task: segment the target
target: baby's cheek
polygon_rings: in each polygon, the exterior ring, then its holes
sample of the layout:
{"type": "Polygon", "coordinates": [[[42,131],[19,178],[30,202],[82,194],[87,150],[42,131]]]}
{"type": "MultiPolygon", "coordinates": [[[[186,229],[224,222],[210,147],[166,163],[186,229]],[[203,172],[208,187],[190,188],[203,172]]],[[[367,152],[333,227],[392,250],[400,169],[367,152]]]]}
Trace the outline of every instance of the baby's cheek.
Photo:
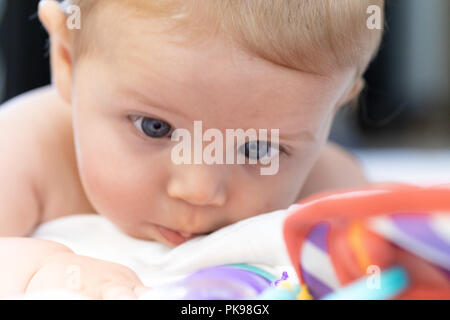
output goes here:
{"type": "Polygon", "coordinates": [[[277,175],[260,177],[252,181],[238,182],[233,185],[234,190],[233,197],[233,202],[230,215],[234,222],[264,213],[286,208],[295,202],[298,195],[301,189],[302,175],[294,172],[285,173],[281,172],[277,175]],[[245,189],[241,188],[245,185],[245,189]]]}
{"type": "Polygon", "coordinates": [[[101,162],[95,159],[85,159],[81,168],[80,173],[87,196],[98,213],[120,224],[129,223],[133,220],[133,212],[137,212],[136,204],[138,204],[133,195],[139,194],[134,190],[133,177],[129,174],[133,172],[117,168],[114,164],[110,163],[101,162]]]}

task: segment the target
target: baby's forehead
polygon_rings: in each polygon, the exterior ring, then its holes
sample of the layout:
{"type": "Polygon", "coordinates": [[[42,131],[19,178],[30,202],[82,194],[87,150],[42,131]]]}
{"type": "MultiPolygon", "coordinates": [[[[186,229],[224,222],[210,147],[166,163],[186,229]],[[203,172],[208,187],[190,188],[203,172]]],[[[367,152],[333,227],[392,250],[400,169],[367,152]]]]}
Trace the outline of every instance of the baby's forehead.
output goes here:
{"type": "Polygon", "coordinates": [[[130,81],[135,87],[145,87],[153,83],[158,89],[149,88],[147,90],[160,92],[167,88],[174,94],[179,91],[187,102],[192,96],[201,95],[204,101],[212,105],[219,104],[241,105],[243,109],[252,112],[250,106],[259,101],[262,108],[268,110],[295,99],[299,105],[314,105],[331,91],[336,84],[336,80],[332,77],[326,77],[290,69],[277,65],[245,51],[221,39],[210,39],[199,44],[186,46],[171,42],[171,38],[164,34],[146,35],[144,42],[130,37],[119,40],[114,53],[114,63],[107,62],[107,66],[122,76],[124,81],[130,81]]]}
{"type": "Polygon", "coordinates": [[[225,111],[229,112],[232,110],[239,113],[226,115],[234,118],[241,117],[247,121],[260,121],[260,117],[284,117],[279,111],[284,105],[296,106],[295,114],[311,108],[318,108],[322,105],[329,105],[336,89],[346,82],[346,76],[323,76],[291,69],[272,63],[241,48],[234,43],[218,37],[208,39],[198,43],[189,45],[173,42],[172,36],[164,33],[150,33],[142,34],[136,33],[118,39],[114,44],[114,48],[93,58],[100,60],[109,74],[105,79],[118,79],[117,87],[126,87],[132,92],[139,91],[141,95],[162,96],[160,100],[170,101],[170,105],[181,106],[192,114],[223,118],[225,111]]]}

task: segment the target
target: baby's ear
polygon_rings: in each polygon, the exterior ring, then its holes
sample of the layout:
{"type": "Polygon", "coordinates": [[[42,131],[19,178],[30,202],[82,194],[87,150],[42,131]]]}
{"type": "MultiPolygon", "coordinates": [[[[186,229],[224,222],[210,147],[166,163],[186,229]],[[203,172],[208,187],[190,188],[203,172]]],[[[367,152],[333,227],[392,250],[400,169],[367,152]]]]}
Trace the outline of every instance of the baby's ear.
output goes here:
{"type": "Polygon", "coordinates": [[[48,32],[50,39],[50,57],[52,78],[52,82],[57,88],[61,96],[67,103],[71,104],[72,70],[72,45],[70,39],[70,33],[69,29],[66,25],[66,16],[59,3],[54,0],[41,0],[39,4],[38,14],[41,22],[48,32]]]}
{"type": "Polygon", "coordinates": [[[356,102],[361,92],[364,88],[366,84],[364,78],[360,77],[354,81],[352,86],[348,90],[336,106],[336,111],[343,106],[347,105],[348,104],[353,101],[356,102]]]}

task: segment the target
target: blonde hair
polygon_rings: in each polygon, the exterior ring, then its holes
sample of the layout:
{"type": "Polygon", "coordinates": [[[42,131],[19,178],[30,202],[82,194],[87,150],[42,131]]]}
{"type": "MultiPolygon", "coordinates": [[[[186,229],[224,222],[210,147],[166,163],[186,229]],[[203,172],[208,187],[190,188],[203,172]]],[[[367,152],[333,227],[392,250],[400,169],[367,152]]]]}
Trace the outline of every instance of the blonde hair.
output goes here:
{"type": "MultiPolygon", "coordinates": [[[[258,56],[280,65],[293,69],[322,74],[341,68],[355,66],[361,75],[378,50],[383,30],[371,29],[367,27],[368,14],[367,9],[371,4],[384,8],[384,0],[126,0],[65,0],[64,5],[73,4],[79,5],[83,14],[84,23],[90,19],[90,15],[99,8],[98,4],[118,2],[134,5],[136,14],[168,19],[171,23],[171,31],[182,31],[191,35],[214,35],[220,32],[229,35],[243,48],[258,56]],[[148,10],[141,10],[144,5],[148,10]]],[[[94,45],[83,34],[84,27],[74,35],[76,51],[81,54],[94,45]]]]}

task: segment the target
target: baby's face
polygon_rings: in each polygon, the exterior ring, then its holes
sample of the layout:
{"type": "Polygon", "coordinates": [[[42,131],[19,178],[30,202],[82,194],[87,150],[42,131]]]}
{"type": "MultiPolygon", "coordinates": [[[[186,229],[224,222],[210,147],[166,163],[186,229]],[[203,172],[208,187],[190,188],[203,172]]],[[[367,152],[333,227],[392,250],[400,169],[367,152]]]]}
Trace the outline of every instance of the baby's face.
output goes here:
{"type": "MultiPolygon", "coordinates": [[[[208,233],[243,219],[288,206],[297,200],[307,176],[327,138],[336,107],[353,81],[353,72],[349,70],[327,77],[300,72],[281,67],[246,53],[219,37],[190,46],[171,43],[175,35],[148,32],[159,26],[156,20],[129,19],[124,29],[113,28],[114,22],[99,32],[95,46],[101,46],[100,52],[81,58],[74,69],[73,101],[74,113],[74,129],[80,175],[86,192],[95,209],[132,236],[147,239],[154,239],[170,245],[178,245],[193,235],[208,233]],[[183,128],[193,132],[194,121],[202,121],[204,131],[214,127],[225,134],[225,129],[279,129],[279,171],[273,175],[261,175],[261,165],[241,164],[175,164],[171,158],[172,150],[178,142],[171,141],[170,134],[175,129],[183,128]]],[[[243,149],[236,144],[236,150],[243,149]]]]}

